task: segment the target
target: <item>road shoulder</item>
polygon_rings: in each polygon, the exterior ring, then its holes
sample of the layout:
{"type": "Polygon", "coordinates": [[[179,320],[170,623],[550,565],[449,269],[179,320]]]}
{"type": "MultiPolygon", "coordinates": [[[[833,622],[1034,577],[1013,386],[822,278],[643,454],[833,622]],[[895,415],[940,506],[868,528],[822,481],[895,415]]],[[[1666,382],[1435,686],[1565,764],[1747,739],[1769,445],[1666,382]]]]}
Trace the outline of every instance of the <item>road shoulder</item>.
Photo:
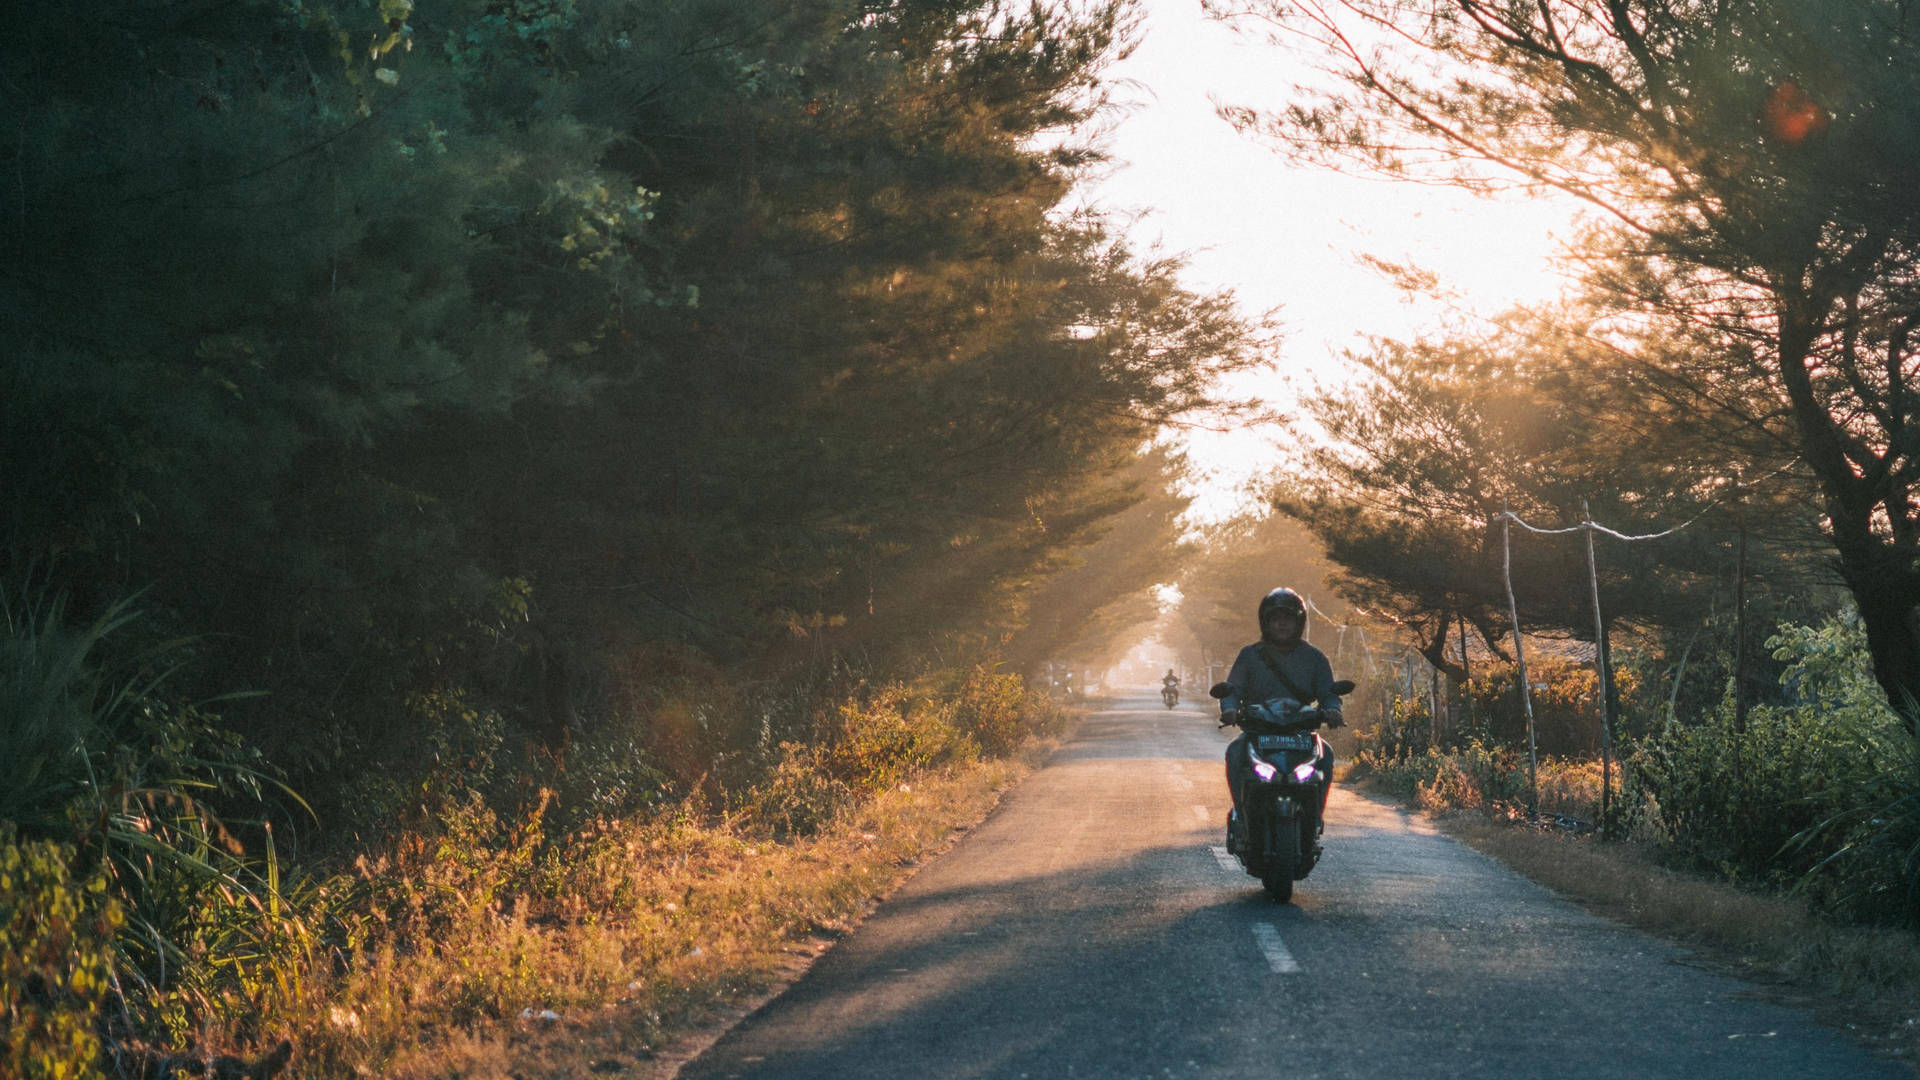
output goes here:
{"type": "Polygon", "coordinates": [[[1504,823],[1476,810],[1433,815],[1361,784],[1347,790],[1444,833],[1588,911],[1681,947],[1686,964],[1742,980],[1751,998],[1803,1010],[1873,1052],[1904,1063],[1920,1077],[1920,936],[1898,929],[1844,926],[1819,918],[1794,899],[1740,889],[1728,883],[1662,866],[1644,847],[1504,823]]]}

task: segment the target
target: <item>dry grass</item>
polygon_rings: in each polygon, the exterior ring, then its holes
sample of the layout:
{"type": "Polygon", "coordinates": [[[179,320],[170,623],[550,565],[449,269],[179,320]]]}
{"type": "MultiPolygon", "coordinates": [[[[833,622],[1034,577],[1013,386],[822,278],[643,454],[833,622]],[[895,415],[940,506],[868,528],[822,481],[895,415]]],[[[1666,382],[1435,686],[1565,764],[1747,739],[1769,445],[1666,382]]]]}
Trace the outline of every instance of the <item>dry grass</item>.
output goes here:
{"type": "MultiPolygon", "coordinates": [[[[690,745],[707,767],[696,776],[666,776],[655,765],[674,755],[642,743],[665,727],[654,714],[629,716],[600,743],[575,746],[573,773],[529,754],[498,770],[489,748],[412,779],[381,815],[391,822],[367,845],[309,866],[233,850],[211,879],[197,860],[184,872],[131,874],[114,885],[76,881],[63,848],[22,850],[10,828],[0,831],[0,856],[33,872],[0,880],[0,911],[24,912],[25,928],[0,929],[30,943],[46,921],[90,927],[91,956],[122,945],[125,997],[109,999],[107,974],[93,975],[59,939],[43,965],[0,988],[0,1018],[57,1012],[59,1042],[36,1035],[8,1059],[41,1060],[57,1050],[79,1076],[104,1055],[115,1073],[153,1075],[231,1055],[251,1075],[276,1075],[288,1060],[292,1076],[388,1078],[635,1075],[642,1060],[706,1018],[781,983],[897,886],[920,860],[981,818],[1071,724],[1073,716],[993,665],[979,664],[895,682],[761,688],[762,698],[715,703],[714,715],[759,716],[758,731],[719,722],[690,745]],[[770,747],[773,713],[809,739],[770,747]],[[136,911],[145,922],[121,924],[117,911],[136,911]]],[[[213,844],[204,829],[183,833],[181,863],[213,844]]],[[[456,701],[447,706],[457,723],[482,723],[456,701]]]]}
{"type": "Polygon", "coordinates": [[[1694,948],[1700,963],[1759,983],[1766,997],[1813,1009],[1824,1021],[1844,1027],[1866,1044],[1920,1064],[1920,938],[1901,930],[1837,925],[1817,917],[1794,898],[1758,894],[1663,867],[1642,846],[1546,833],[1501,823],[1476,813],[1456,813],[1439,819],[1448,832],[1552,890],[1603,915],[1694,948]]]}
{"type": "Polygon", "coordinates": [[[679,822],[615,832],[573,850],[606,849],[610,865],[569,867],[555,894],[573,898],[564,911],[552,905],[454,924],[432,949],[386,951],[332,989],[318,1024],[296,1037],[300,1075],[374,1075],[401,1080],[466,1076],[475,1080],[660,1075],[660,1053],[793,978],[911,874],[914,866],[977,823],[1052,744],[1039,744],[1015,760],[987,760],[917,776],[861,802],[814,836],[784,843],[726,823],[679,822]],[[446,1011],[448,1001],[471,1001],[464,1024],[446,1011]]]}

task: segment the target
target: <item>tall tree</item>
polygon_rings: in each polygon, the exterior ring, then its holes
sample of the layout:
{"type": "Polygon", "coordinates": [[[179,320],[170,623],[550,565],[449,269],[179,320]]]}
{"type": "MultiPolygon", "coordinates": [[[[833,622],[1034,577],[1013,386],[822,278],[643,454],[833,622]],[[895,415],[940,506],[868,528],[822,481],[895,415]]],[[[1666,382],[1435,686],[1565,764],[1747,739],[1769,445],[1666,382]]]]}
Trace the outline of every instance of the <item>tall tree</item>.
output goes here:
{"type": "Polygon", "coordinates": [[[192,678],[271,691],[230,713],[279,756],[348,784],[417,766],[463,700],[558,743],[627,656],[679,651],[748,675],[836,648],[907,662],[934,641],[999,645],[1022,625],[1024,598],[1145,495],[1132,481],[1156,424],[1206,404],[1214,375],[1259,361],[1265,340],[1236,317],[1229,298],[1184,290],[1174,261],[1139,255],[1101,214],[1068,212],[1067,197],[1097,160],[1107,63],[1128,46],[1129,4],[689,0],[685,2],[437,0],[361,4],[132,0],[26,11],[0,42],[0,169],[9,179],[0,215],[0,318],[10,347],[0,365],[0,559],[97,609],[142,588],[152,634],[200,634],[192,678]]]}
{"type": "Polygon", "coordinates": [[[1895,0],[1548,0],[1524,6],[1460,0],[1312,2],[1262,8],[1284,37],[1307,40],[1341,84],[1303,91],[1298,103],[1277,114],[1235,110],[1235,119],[1313,161],[1443,178],[1472,187],[1508,183],[1560,189],[1587,201],[1600,225],[1588,239],[1644,273],[1602,275],[1594,285],[1615,291],[1615,315],[1626,325],[1708,326],[1719,340],[1744,343],[1786,411],[1796,449],[1819,485],[1831,541],[1866,626],[1877,678],[1896,703],[1920,697],[1920,509],[1913,497],[1915,412],[1916,236],[1920,210],[1900,193],[1920,158],[1920,97],[1914,83],[1920,60],[1910,9],[1895,0]]]}
{"type": "MultiPolygon", "coordinates": [[[[1621,362],[1622,340],[1569,330],[1570,312],[1544,318],[1517,312],[1478,332],[1409,343],[1382,341],[1350,360],[1370,377],[1309,402],[1313,427],[1300,430],[1303,463],[1274,494],[1279,506],[1305,523],[1340,568],[1337,580],[1346,596],[1412,630],[1429,662],[1457,677],[1464,674],[1456,639],[1464,623],[1498,654],[1509,631],[1499,514],[1508,510],[1537,525],[1559,528],[1578,521],[1586,506],[1617,532],[1651,533],[1686,524],[1687,529],[1649,545],[1604,544],[1602,605],[1607,617],[1646,627],[1691,627],[1730,564],[1727,535],[1735,513],[1725,486],[1730,463],[1771,464],[1765,439],[1750,444],[1728,439],[1710,419],[1647,392],[1642,364],[1621,362]]],[[[1580,544],[1514,532],[1514,578],[1527,628],[1591,637],[1593,625],[1580,544]]],[[[1743,493],[1745,513],[1781,545],[1813,538],[1803,478],[1788,472],[1743,493]]]]}

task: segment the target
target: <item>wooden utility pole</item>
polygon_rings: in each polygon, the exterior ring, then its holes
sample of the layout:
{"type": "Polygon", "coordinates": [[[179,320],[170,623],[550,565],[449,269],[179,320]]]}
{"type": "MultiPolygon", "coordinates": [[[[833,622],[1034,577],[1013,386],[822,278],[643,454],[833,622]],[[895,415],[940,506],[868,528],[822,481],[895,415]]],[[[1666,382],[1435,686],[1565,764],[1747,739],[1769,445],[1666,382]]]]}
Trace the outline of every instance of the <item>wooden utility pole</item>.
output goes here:
{"type": "Polygon", "coordinates": [[[1429,665],[1429,692],[1430,712],[1429,745],[1437,748],[1444,745],[1440,738],[1441,734],[1440,714],[1442,702],[1438,668],[1429,665]]]}
{"type": "Polygon", "coordinates": [[[1462,673],[1460,683],[1460,694],[1461,712],[1469,726],[1473,721],[1473,713],[1470,683],[1471,678],[1470,663],[1467,650],[1466,618],[1462,615],[1459,622],[1459,638],[1462,673]]]}
{"type": "Polygon", "coordinates": [[[1582,501],[1587,559],[1596,632],[1594,640],[1603,765],[1603,784],[1601,818],[1601,835],[1606,838],[1610,829],[1612,734],[1608,705],[1609,693],[1609,675],[1605,644],[1604,622],[1600,603],[1593,535],[1595,530],[1587,500],[1582,501]]]}
{"type": "Polygon", "coordinates": [[[1737,562],[1735,587],[1736,649],[1734,678],[1735,708],[1735,734],[1744,734],[1747,727],[1747,615],[1745,603],[1745,590],[1748,567],[1748,538],[1742,497],[1736,504],[1738,532],[1737,562]]]}
{"type": "Polygon", "coordinates": [[[1528,780],[1530,816],[1538,816],[1537,749],[1535,721],[1530,698],[1530,687],[1524,657],[1523,636],[1517,614],[1517,605],[1511,582],[1510,528],[1512,519],[1503,502],[1502,527],[1503,551],[1503,577],[1507,594],[1518,678],[1527,730],[1529,755],[1528,780]]]}

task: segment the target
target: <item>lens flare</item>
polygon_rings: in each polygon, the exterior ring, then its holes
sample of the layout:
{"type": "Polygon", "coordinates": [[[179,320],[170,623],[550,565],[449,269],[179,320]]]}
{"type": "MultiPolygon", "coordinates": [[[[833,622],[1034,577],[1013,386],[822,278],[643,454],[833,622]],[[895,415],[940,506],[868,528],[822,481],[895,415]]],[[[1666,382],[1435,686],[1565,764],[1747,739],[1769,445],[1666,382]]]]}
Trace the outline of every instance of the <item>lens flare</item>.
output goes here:
{"type": "Polygon", "coordinates": [[[1784,80],[1774,88],[1762,110],[1763,126],[1769,135],[1789,145],[1798,146],[1823,132],[1830,123],[1830,115],[1794,80],[1784,80]]]}

